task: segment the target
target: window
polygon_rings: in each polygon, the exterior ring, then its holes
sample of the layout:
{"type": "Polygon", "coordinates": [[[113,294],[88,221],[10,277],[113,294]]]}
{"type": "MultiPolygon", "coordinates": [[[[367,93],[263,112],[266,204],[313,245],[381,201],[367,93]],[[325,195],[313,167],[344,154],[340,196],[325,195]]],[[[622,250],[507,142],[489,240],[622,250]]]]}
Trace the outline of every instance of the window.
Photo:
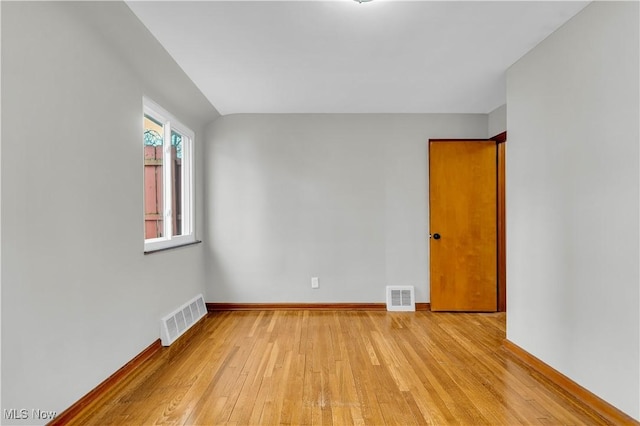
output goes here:
{"type": "Polygon", "coordinates": [[[143,126],[144,162],[144,251],[149,252],[187,244],[195,242],[193,207],[193,192],[192,188],[193,176],[193,146],[194,134],[165,110],[145,97],[143,126]]]}

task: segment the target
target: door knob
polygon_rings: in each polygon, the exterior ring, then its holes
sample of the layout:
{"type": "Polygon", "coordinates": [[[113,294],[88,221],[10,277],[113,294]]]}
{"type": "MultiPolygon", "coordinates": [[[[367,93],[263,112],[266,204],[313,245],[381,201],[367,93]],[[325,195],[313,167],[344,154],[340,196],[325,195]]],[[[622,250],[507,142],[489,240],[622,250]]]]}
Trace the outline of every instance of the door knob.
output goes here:
{"type": "Polygon", "coordinates": [[[440,234],[436,233],[434,235],[433,233],[433,237],[436,241],[437,240],[441,238],[440,234]]]}

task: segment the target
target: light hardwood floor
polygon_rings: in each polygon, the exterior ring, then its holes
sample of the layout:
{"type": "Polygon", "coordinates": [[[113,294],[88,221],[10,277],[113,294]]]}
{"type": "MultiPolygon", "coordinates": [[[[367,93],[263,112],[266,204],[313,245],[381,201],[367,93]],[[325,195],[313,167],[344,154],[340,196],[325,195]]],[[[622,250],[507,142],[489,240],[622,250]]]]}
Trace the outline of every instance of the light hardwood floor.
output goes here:
{"type": "Polygon", "coordinates": [[[163,349],[133,377],[76,419],[76,423],[96,425],[151,424],[307,425],[314,424],[337,425],[365,424],[369,425],[458,424],[468,425],[529,424],[607,424],[602,419],[512,359],[501,347],[505,334],[505,314],[459,314],[424,312],[408,313],[326,311],[215,312],[204,319],[181,351],[163,349]]]}

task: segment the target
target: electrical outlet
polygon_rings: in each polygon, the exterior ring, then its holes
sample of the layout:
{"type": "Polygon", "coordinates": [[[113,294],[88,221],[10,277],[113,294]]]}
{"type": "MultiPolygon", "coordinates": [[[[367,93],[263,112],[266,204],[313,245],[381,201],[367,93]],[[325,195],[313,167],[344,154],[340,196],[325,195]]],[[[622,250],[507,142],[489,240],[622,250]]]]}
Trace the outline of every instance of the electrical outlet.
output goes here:
{"type": "Polygon", "coordinates": [[[319,288],[319,281],[318,277],[312,277],[311,280],[311,285],[312,289],[316,289],[319,288]]]}

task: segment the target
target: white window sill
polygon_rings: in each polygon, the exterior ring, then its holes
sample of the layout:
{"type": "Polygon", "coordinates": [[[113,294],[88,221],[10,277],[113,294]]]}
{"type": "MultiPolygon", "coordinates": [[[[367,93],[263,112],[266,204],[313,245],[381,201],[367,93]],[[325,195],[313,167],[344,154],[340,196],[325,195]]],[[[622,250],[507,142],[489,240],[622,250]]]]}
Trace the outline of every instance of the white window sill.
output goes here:
{"type": "Polygon", "coordinates": [[[170,246],[154,248],[145,248],[144,253],[144,255],[146,255],[160,252],[174,249],[198,244],[203,242],[200,240],[196,240],[194,241],[178,243],[175,244],[170,246]]]}

